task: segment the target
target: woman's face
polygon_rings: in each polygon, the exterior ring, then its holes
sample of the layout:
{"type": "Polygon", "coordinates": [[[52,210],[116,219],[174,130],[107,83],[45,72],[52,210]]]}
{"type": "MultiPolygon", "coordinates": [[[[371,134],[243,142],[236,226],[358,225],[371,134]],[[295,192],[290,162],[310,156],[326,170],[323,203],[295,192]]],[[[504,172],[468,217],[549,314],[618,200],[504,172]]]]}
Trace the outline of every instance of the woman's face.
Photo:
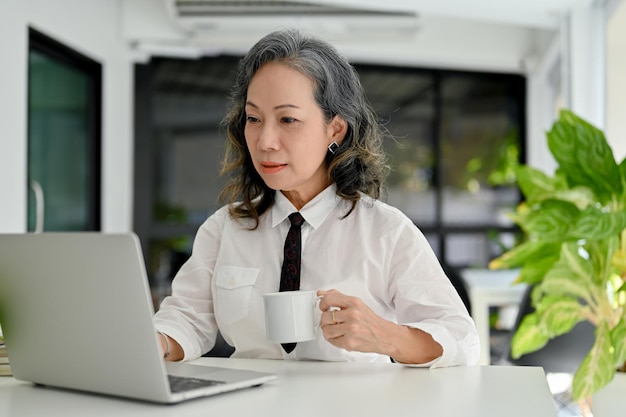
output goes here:
{"type": "Polygon", "coordinates": [[[282,191],[298,209],[329,185],[324,162],[328,146],[333,141],[340,143],[345,134],[346,124],[341,118],[335,117],[329,124],[325,121],[322,111],[314,99],[314,85],[312,80],[286,65],[272,62],[262,66],[253,77],[247,90],[245,137],[255,168],[268,187],[282,191]]]}

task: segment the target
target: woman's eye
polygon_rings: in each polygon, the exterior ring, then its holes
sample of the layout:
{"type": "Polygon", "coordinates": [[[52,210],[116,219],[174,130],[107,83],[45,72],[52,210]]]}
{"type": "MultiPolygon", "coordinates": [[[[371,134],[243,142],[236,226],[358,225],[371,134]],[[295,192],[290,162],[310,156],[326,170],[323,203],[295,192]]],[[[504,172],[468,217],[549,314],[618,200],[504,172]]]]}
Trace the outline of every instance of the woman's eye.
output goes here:
{"type": "Polygon", "coordinates": [[[253,116],[246,116],[246,122],[251,123],[259,122],[258,121],[258,119],[253,116]]]}
{"type": "Polygon", "coordinates": [[[296,119],[291,117],[283,117],[282,119],[281,117],[281,122],[289,124],[292,123],[296,122],[296,119]]]}

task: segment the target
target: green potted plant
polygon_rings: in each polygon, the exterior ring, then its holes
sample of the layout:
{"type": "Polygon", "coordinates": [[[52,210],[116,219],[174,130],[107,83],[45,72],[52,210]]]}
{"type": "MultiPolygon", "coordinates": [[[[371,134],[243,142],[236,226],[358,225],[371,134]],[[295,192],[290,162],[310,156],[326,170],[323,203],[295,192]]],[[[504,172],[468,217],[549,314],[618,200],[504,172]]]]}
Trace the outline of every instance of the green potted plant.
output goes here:
{"type": "Polygon", "coordinates": [[[491,269],[520,268],[518,281],[533,285],[532,302],[535,311],[524,318],[513,336],[511,343],[511,355],[515,358],[540,349],[552,338],[570,331],[578,322],[587,320],[595,326],[594,345],[579,366],[573,378],[572,395],[575,400],[585,401],[612,380],[616,372],[626,361],[626,159],[617,164],[603,132],[568,110],[563,110],[547,135],[548,146],[558,165],[553,176],[523,164],[516,168],[517,182],[525,199],[510,216],[523,231],[523,240],[489,264],[491,269]]]}

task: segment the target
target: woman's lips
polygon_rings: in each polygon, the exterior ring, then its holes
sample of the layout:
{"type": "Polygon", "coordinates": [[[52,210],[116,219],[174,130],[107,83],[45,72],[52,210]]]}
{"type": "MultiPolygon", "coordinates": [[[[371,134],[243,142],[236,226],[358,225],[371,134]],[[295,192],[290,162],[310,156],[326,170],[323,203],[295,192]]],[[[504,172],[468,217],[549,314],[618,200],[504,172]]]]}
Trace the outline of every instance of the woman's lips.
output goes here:
{"type": "Polygon", "coordinates": [[[261,169],[264,174],[272,174],[280,172],[283,169],[287,166],[287,164],[273,163],[269,162],[271,163],[262,163],[261,165],[261,169]]]}

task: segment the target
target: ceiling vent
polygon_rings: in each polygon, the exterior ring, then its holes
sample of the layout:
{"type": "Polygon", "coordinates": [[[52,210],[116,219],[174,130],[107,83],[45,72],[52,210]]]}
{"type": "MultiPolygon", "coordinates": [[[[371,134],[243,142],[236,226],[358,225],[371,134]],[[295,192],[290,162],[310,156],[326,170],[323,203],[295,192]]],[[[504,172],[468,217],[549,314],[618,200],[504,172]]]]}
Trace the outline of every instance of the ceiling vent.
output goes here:
{"type": "Polygon", "coordinates": [[[305,30],[336,35],[349,34],[360,36],[365,33],[374,34],[396,33],[400,31],[416,31],[418,16],[416,10],[378,10],[349,6],[344,6],[328,2],[257,0],[165,0],[171,17],[179,27],[191,36],[225,35],[229,33],[236,36],[247,33],[266,33],[277,28],[294,27],[305,30]]]}
{"type": "Polygon", "coordinates": [[[257,17],[270,16],[337,16],[410,16],[414,17],[416,13],[397,11],[379,11],[368,9],[340,6],[333,4],[293,1],[255,0],[173,0],[178,16],[183,17],[220,17],[248,15],[252,15],[257,17]]]}

